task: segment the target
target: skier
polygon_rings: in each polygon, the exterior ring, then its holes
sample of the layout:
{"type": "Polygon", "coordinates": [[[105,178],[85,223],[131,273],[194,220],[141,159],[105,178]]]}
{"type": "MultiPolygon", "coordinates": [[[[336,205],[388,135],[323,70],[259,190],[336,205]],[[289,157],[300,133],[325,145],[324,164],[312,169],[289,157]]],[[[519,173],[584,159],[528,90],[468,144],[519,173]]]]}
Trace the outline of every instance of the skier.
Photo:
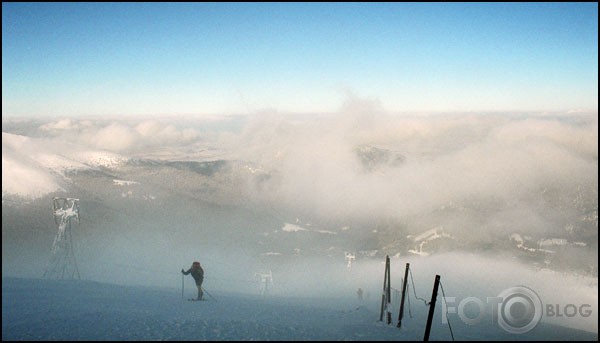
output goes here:
{"type": "Polygon", "coordinates": [[[359,301],[363,302],[362,301],[363,299],[363,292],[362,288],[358,288],[357,293],[359,301]]]}
{"type": "Polygon", "coordinates": [[[203,300],[203,295],[202,286],[204,274],[203,268],[201,267],[199,262],[195,261],[190,268],[186,271],[184,271],[183,267],[181,270],[182,274],[187,275],[191,273],[191,274],[195,281],[196,285],[198,289],[198,295],[196,300],[203,300]]]}

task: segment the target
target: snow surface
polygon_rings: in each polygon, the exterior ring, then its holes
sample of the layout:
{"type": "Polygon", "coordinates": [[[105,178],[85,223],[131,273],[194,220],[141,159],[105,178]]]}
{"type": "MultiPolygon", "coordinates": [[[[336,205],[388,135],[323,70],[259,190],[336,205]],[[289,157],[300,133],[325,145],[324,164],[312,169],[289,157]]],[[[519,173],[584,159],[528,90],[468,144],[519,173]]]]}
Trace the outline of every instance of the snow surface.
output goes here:
{"type": "MultiPolygon", "coordinates": [[[[221,292],[210,288],[207,301],[197,302],[187,301],[195,291],[191,278],[184,279],[183,290],[174,288],[154,288],[138,286],[127,286],[79,280],[51,280],[2,277],[2,340],[295,340],[355,340],[359,341],[402,340],[423,340],[426,310],[413,299],[411,314],[405,313],[401,329],[397,328],[397,310],[392,313],[392,326],[379,319],[380,298],[376,296],[361,301],[356,298],[307,298],[273,297],[221,292]]],[[[597,334],[541,323],[526,334],[510,334],[492,325],[470,326],[455,321],[451,323],[455,340],[597,340],[597,334]]],[[[429,340],[451,340],[449,327],[439,321],[439,301],[429,340]]]]}

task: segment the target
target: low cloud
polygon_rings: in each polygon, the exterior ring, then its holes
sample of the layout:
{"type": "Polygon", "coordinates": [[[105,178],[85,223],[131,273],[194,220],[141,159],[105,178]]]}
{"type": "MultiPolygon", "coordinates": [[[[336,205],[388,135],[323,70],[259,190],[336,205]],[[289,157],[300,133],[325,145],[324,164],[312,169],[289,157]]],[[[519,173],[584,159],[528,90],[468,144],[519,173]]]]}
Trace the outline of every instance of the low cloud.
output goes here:
{"type": "MultiPolygon", "coordinates": [[[[427,217],[444,208],[457,207],[435,225],[447,225],[452,217],[461,216],[461,211],[474,211],[486,220],[459,221],[462,228],[470,231],[497,230],[508,233],[515,229],[515,223],[520,222],[531,232],[558,230],[565,222],[542,218],[553,213],[573,216],[582,211],[581,205],[597,211],[597,203],[593,199],[597,185],[597,120],[594,116],[489,114],[392,115],[375,106],[372,111],[362,103],[354,112],[347,108],[334,115],[317,116],[309,120],[295,120],[278,113],[264,114],[251,118],[245,130],[228,142],[240,158],[261,164],[267,170],[276,171],[268,181],[261,180],[260,192],[251,196],[272,204],[283,204],[326,217],[371,219],[391,217],[401,221],[418,216],[427,217]],[[356,154],[356,147],[365,144],[405,156],[405,163],[397,166],[384,165],[371,172],[366,172],[356,154]],[[548,195],[558,191],[560,199],[548,195]],[[578,199],[585,193],[590,199],[578,199]]],[[[430,229],[428,221],[412,227],[415,231],[430,229]]]]}
{"type": "Polygon", "coordinates": [[[351,95],[337,113],[302,115],[265,111],[236,119],[237,130],[214,129],[218,119],[174,118],[92,120],[64,119],[41,124],[37,133],[98,149],[140,156],[151,151],[162,151],[161,158],[215,147],[226,152],[226,158],[252,163],[254,168],[266,174],[269,178],[247,179],[248,187],[240,190],[248,201],[347,222],[339,225],[350,225],[353,220],[369,223],[385,217],[404,224],[409,232],[421,232],[441,225],[447,230],[506,235],[517,229],[532,233],[559,232],[585,213],[597,213],[598,163],[598,129],[597,114],[573,113],[536,114],[510,113],[397,114],[386,112],[376,99],[362,99],[351,95]],[[396,164],[376,162],[366,168],[356,149],[364,146],[399,157],[396,164]]]}
{"type": "Polygon", "coordinates": [[[156,148],[177,146],[194,143],[201,137],[196,129],[187,127],[180,128],[170,123],[166,123],[156,120],[131,121],[127,120],[112,121],[100,120],[81,120],[67,118],[39,125],[39,131],[43,135],[48,135],[91,148],[123,153],[133,153],[156,148]]]}

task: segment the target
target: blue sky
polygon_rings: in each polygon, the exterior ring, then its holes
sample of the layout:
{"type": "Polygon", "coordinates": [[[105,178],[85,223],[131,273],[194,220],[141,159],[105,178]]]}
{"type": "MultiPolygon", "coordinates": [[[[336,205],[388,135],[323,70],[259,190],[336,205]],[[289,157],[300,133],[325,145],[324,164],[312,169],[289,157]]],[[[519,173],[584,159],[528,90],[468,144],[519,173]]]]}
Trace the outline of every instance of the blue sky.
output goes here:
{"type": "Polygon", "coordinates": [[[338,110],[349,94],[376,100],[388,111],[561,111],[577,109],[596,110],[598,105],[598,3],[197,3],[2,3],[2,116],[152,115],[210,113],[245,113],[271,109],[287,112],[329,112],[338,110]]]}

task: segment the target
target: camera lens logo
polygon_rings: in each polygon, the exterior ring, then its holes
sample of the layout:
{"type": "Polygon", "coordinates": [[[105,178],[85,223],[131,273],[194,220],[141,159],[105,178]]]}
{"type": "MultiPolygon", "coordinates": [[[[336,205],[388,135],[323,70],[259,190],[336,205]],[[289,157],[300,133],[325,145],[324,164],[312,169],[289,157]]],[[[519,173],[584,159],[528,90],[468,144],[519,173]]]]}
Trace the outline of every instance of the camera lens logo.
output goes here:
{"type": "Polygon", "coordinates": [[[517,286],[506,289],[497,296],[503,300],[498,308],[498,323],[505,331],[516,334],[525,333],[531,330],[540,322],[542,315],[542,303],[538,295],[532,290],[524,286],[517,286]]]}

